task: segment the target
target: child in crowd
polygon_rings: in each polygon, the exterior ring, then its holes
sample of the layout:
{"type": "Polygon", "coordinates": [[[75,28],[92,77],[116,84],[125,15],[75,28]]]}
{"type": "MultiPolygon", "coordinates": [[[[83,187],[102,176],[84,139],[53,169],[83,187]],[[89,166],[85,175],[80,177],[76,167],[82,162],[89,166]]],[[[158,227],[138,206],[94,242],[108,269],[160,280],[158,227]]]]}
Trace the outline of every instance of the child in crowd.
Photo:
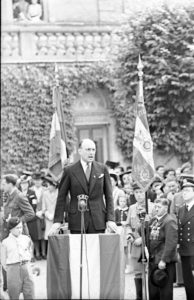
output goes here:
{"type": "Polygon", "coordinates": [[[32,279],[30,262],[31,258],[31,249],[32,243],[30,238],[26,235],[22,235],[22,223],[18,217],[11,217],[8,222],[9,236],[2,241],[2,249],[1,253],[2,261],[2,266],[6,269],[7,273],[7,282],[8,292],[10,299],[15,299],[13,300],[19,299],[20,293],[23,293],[24,299],[34,299],[34,284],[32,279]]]}
{"type": "MultiPolygon", "coordinates": [[[[125,224],[127,219],[128,211],[129,208],[127,204],[127,199],[126,195],[120,195],[118,199],[118,205],[116,209],[115,210],[115,221],[118,227],[118,232],[122,235],[123,235],[124,250],[125,256],[125,266],[127,265],[128,257],[128,246],[127,233],[126,231],[127,229],[125,224]]],[[[127,274],[127,267],[125,271],[127,274]]]]}
{"type": "Polygon", "coordinates": [[[109,174],[110,176],[112,188],[113,194],[114,209],[116,209],[118,204],[118,200],[120,196],[125,196],[125,192],[123,190],[118,187],[118,176],[114,173],[110,172],[109,174]]]}

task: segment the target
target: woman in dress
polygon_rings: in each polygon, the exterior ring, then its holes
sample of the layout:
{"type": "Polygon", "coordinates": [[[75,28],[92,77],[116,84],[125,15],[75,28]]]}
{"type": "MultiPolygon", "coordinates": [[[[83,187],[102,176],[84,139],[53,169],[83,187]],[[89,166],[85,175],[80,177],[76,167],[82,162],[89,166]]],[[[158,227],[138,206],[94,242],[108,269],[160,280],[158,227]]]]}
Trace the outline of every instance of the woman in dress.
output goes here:
{"type": "Polygon", "coordinates": [[[58,194],[57,183],[51,176],[45,176],[45,178],[44,178],[47,184],[47,190],[44,192],[42,200],[42,209],[45,219],[45,228],[44,239],[46,240],[46,244],[47,244],[48,238],[48,234],[53,223],[53,221],[55,210],[57,198],[58,194]]]}
{"type": "Polygon", "coordinates": [[[45,226],[45,222],[43,213],[42,208],[42,199],[45,189],[42,184],[42,176],[41,172],[35,172],[32,177],[33,179],[34,185],[32,188],[35,193],[37,198],[36,217],[36,224],[37,228],[38,236],[37,240],[34,242],[35,252],[35,256],[37,260],[41,260],[41,258],[46,259],[45,244],[44,236],[45,226]]]}
{"type": "Polygon", "coordinates": [[[118,205],[118,200],[120,196],[124,196],[125,198],[125,192],[121,189],[118,187],[118,176],[114,173],[110,172],[109,174],[110,176],[112,188],[113,194],[114,209],[116,209],[118,205]]]}

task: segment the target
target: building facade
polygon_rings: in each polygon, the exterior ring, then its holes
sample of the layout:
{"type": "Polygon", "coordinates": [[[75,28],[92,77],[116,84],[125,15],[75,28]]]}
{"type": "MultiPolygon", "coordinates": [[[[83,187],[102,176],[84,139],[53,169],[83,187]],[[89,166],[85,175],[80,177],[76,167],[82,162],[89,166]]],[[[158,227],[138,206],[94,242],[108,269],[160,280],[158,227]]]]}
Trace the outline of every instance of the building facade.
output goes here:
{"type": "MultiPolygon", "coordinates": [[[[135,1],[129,0],[34,0],[2,0],[2,37],[1,35],[2,64],[17,64],[50,63],[65,64],[67,68],[75,64],[80,64],[85,65],[100,62],[106,62],[112,54],[117,53],[117,48],[120,42],[120,37],[117,29],[129,19],[129,15],[145,8],[152,2],[154,6],[155,1],[145,0],[146,1],[137,0],[135,1]]],[[[75,121],[77,140],[78,141],[72,158],[76,160],[76,148],[79,142],[82,138],[89,137],[95,140],[97,147],[97,160],[105,163],[108,160],[118,162],[125,167],[130,162],[125,162],[122,155],[115,142],[116,138],[115,120],[112,116],[110,106],[109,95],[107,91],[99,88],[88,92],[77,98],[72,108],[75,121]]],[[[173,157],[165,159],[176,167],[177,160],[173,157]]],[[[156,154],[157,162],[163,164],[165,160],[156,154]]],[[[157,1],[158,4],[165,1],[157,1]]]]}

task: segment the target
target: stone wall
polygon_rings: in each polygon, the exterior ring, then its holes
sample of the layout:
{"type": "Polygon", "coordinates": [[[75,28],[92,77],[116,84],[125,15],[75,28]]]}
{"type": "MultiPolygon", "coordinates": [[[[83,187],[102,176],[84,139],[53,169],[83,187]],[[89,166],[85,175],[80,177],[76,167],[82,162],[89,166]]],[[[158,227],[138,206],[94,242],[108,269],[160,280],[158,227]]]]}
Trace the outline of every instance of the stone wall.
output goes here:
{"type": "MultiPolygon", "coordinates": [[[[134,0],[68,0],[39,0],[43,10],[42,21],[49,23],[63,23],[74,25],[81,25],[86,24],[95,25],[114,24],[125,22],[127,17],[131,14],[135,14],[139,11],[143,11],[152,7],[159,7],[164,3],[169,6],[178,5],[182,5],[183,0],[134,0]]],[[[12,7],[13,0],[1,0],[2,12],[2,23],[8,23],[13,22],[13,18],[12,7]]],[[[191,2],[193,0],[184,0],[184,4],[191,2]]],[[[30,2],[29,0],[25,1],[30,2]]]]}

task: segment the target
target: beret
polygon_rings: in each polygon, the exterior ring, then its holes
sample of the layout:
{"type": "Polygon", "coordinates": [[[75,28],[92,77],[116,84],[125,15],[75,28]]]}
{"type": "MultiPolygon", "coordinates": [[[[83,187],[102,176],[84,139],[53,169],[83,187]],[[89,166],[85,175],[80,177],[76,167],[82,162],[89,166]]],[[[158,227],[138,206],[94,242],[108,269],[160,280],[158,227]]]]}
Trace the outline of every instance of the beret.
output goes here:
{"type": "Polygon", "coordinates": [[[157,286],[158,287],[164,287],[168,281],[168,273],[167,269],[158,269],[158,267],[157,267],[153,269],[150,275],[150,279],[153,285],[157,286]]]}
{"type": "Polygon", "coordinates": [[[114,173],[109,172],[111,173],[109,173],[110,177],[111,177],[117,182],[118,182],[118,178],[116,174],[114,173]]]}
{"type": "Polygon", "coordinates": [[[42,178],[47,182],[48,182],[54,186],[57,186],[58,184],[58,182],[57,182],[49,175],[45,176],[42,178]]]}
{"type": "Polygon", "coordinates": [[[8,229],[10,230],[17,226],[21,221],[19,217],[11,217],[8,221],[8,229]]]}
{"type": "Polygon", "coordinates": [[[119,162],[109,161],[107,160],[105,164],[107,166],[113,169],[119,166],[119,162]]]}

